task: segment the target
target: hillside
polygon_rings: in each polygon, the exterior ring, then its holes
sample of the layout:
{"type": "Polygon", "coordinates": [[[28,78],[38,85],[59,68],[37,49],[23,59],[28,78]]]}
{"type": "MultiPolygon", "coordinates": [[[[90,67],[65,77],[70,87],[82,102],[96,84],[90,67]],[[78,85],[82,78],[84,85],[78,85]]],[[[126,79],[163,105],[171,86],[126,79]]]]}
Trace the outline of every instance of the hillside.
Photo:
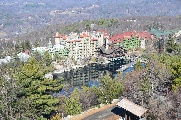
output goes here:
{"type": "Polygon", "coordinates": [[[177,29],[181,29],[181,18],[179,17],[167,16],[169,17],[152,17],[140,16],[136,16],[134,17],[128,17],[116,19],[105,19],[93,20],[78,22],[63,24],[50,25],[40,30],[26,34],[22,36],[13,38],[12,40],[20,40],[18,41],[30,40],[33,44],[35,40],[36,41],[40,41],[41,39],[40,45],[45,46],[50,39],[53,40],[53,36],[54,36],[56,32],[60,32],[62,34],[68,34],[71,32],[80,32],[86,30],[86,26],[91,26],[89,25],[94,24],[94,28],[91,29],[94,30],[106,29],[109,33],[110,34],[114,35],[115,34],[120,33],[123,31],[130,31],[134,30],[139,31],[147,30],[148,31],[150,27],[156,27],[165,30],[177,29]],[[103,21],[103,23],[99,23],[102,21],[103,21]]]}
{"type": "Polygon", "coordinates": [[[75,22],[79,22],[85,20],[90,20],[104,18],[117,18],[133,16],[176,16],[181,15],[181,6],[180,8],[181,0],[158,0],[160,1],[152,0],[134,0],[130,1],[118,0],[81,0],[77,1],[73,0],[39,0],[38,2],[35,0],[29,0],[25,1],[21,0],[1,0],[0,5],[0,32],[5,34],[0,34],[0,39],[6,38],[10,38],[16,36],[20,36],[24,34],[29,33],[33,31],[38,30],[48,25],[63,24],[74,21],[75,22]]]}
{"type": "MultiPolygon", "coordinates": [[[[137,16],[133,17],[115,18],[104,19],[104,18],[92,20],[87,20],[79,22],[73,21],[75,22],[69,23],[65,23],[50,25],[48,26],[32,32],[21,35],[17,37],[15,36],[8,40],[1,40],[0,42],[0,46],[2,46],[0,50],[1,55],[0,57],[3,58],[8,55],[13,55],[12,51],[16,48],[14,47],[20,46],[25,43],[25,40],[27,43],[27,39],[33,45],[47,46],[47,42],[48,43],[50,39],[54,45],[54,40],[53,36],[54,36],[56,32],[58,32],[64,35],[68,35],[71,32],[81,32],[87,30],[87,31],[92,30],[107,30],[110,36],[113,35],[120,33],[124,31],[131,31],[135,30],[138,32],[145,30],[149,31],[149,27],[153,27],[157,29],[168,30],[181,30],[181,18],[178,16],[169,16],[165,17],[165,16],[160,17],[150,16],[137,16]]],[[[7,34],[2,32],[1,35],[5,35],[7,34]]]]}

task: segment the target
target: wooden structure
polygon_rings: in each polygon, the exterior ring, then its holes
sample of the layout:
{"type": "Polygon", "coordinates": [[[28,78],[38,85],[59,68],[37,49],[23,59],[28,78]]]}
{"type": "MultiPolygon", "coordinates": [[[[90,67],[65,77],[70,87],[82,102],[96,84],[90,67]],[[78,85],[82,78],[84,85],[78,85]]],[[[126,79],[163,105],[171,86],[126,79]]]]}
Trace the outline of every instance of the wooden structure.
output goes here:
{"type": "Polygon", "coordinates": [[[103,46],[95,49],[97,49],[96,53],[97,51],[98,55],[98,56],[102,56],[108,58],[115,58],[125,56],[126,52],[127,54],[127,50],[126,50],[122,47],[118,46],[114,46],[116,45],[110,43],[109,46],[109,48],[107,49],[103,46]]]}
{"type": "Polygon", "coordinates": [[[121,101],[116,104],[119,108],[123,108],[126,112],[125,113],[125,119],[123,120],[139,120],[145,117],[148,110],[148,109],[143,108],[143,107],[136,104],[132,102],[125,98],[124,97],[121,101]],[[135,117],[131,118],[131,114],[135,115],[135,117]]]}
{"type": "Polygon", "coordinates": [[[126,50],[122,47],[118,46],[114,46],[116,45],[110,43],[109,45],[108,43],[109,47],[107,50],[104,46],[97,48],[98,57],[99,56],[106,58],[109,62],[107,65],[107,69],[110,71],[114,72],[121,67],[119,66],[127,63],[126,58],[126,56],[127,50],[126,50]]]}

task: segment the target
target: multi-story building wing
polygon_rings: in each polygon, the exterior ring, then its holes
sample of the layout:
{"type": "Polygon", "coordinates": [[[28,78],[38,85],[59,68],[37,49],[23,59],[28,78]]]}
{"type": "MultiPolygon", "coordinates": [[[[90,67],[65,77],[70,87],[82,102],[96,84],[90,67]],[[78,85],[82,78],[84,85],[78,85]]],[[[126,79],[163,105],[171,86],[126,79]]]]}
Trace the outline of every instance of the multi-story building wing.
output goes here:
{"type": "Polygon", "coordinates": [[[98,38],[93,38],[92,40],[91,38],[90,45],[91,50],[90,48],[91,56],[97,57],[96,56],[96,51],[95,53],[97,46],[98,48],[98,38]]]}
{"type": "Polygon", "coordinates": [[[38,52],[43,55],[46,51],[48,51],[52,57],[53,58],[55,58],[55,55],[59,55],[61,57],[67,57],[69,52],[67,48],[66,47],[63,42],[64,42],[63,39],[65,39],[64,36],[61,35],[57,32],[55,36],[54,37],[55,41],[55,45],[54,46],[50,40],[47,47],[41,47],[33,48],[32,51],[34,52],[38,52]]]}
{"type": "Polygon", "coordinates": [[[138,48],[139,47],[143,49],[145,49],[148,42],[148,40],[149,40],[153,39],[153,35],[152,37],[148,32],[144,31],[145,32],[138,33],[134,31],[130,32],[124,32],[121,34],[119,34],[115,36],[110,37],[109,40],[116,45],[120,46],[127,50],[134,49],[138,48]]]}
{"type": "Polygon", "coordinates": [[[82,41],[80,40],[70,40],[68,41],[67,42],[67,46],[68,44],[67,48],[69,49],[70,53],[69,52],[69,57],[75,59],[76,60],[82,58],[82,55],[80,54],[81,52],[81,48],[83,47],[80,47],[82,43],[82,41]]]}
{"type": "Polygon", "coordinates": [[[125,36],[123,40],[123,47],[128,50],[130,49],[134,49],[139,47],[140,45],[140,40],[139,36],[133,35],[129,36],[125,36]]]}
{"type": "Polygon", "coordinates": [[[94,56],[95,58],[96,54],[96,48],[105,45],[103,46],[107,46],[109,41],[108,40],[109,36],[107,32],[105,31],[96,31],[88,32],[87,31],[80,33],[81,34],[71,32],[68,36],[63,36],[58,33],[56,33],[55,39],[55,43],[66,46],[66,48],[70,51],[69,53],[69,57],[75,59],[76,61],[78,60],[82,60],[82,59],[94,56]]]}

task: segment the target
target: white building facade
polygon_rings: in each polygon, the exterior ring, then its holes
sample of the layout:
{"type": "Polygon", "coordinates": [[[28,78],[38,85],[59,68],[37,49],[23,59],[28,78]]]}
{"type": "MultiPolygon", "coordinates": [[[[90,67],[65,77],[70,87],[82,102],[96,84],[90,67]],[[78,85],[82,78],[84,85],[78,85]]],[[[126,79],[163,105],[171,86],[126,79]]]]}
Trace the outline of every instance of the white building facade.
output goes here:
{"type": "Polygon", "coordinates": [[[82,59],[92,57],[96,57],[96,48],[99,47],[103,46],[104,45],[107,49],[108,47],[108,42],[109,36],[107,32],[105,31],[96,31],[88,32],[87,31],[80,33],[81,34],[71,32],[67,37],[67,35],[63,36],[61,35],[57,32],[55,36],[54,35],[55,40],[55,44],[58,44],[66,46],[66,47],[69,51],[69,57],[72,58],[77,61],[82,59]]]}

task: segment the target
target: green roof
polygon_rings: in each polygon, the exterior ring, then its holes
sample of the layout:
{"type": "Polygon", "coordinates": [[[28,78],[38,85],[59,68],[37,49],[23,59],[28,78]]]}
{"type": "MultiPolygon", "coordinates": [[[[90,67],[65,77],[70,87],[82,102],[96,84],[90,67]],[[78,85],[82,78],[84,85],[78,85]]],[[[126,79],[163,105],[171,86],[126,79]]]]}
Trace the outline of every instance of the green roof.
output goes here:
{"type": "Polygon", "coordinates": [[[163,36],[161,35],[165,35],[172,34],[178,32],[178,30],[170,30],[164,31],[166,30],[160,30],[152,28],[151,28],[149,32],[152,34],[156,35],[157,38],[163,36]]]}

